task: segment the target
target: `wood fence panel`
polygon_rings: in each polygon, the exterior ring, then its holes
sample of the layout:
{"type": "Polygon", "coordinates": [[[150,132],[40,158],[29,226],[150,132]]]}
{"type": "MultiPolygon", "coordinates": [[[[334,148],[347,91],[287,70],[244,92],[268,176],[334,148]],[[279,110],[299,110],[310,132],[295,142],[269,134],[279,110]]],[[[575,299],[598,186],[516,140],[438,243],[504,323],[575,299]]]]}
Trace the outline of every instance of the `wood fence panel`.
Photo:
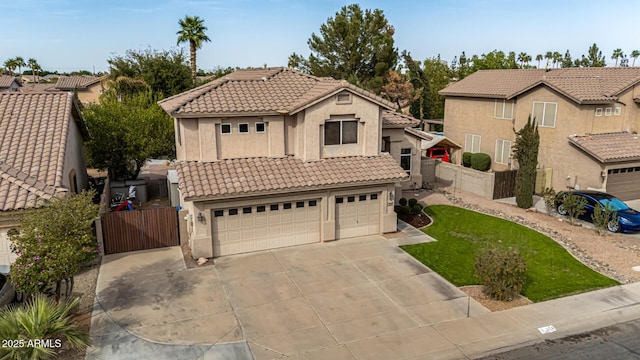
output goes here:
{"type": "Polygon", "coordinates": [[[509,170],[505,171],[496,171],[495,174],[494,188],[493,195],[493,199],[497,199],[511,197],[515,196],[516,182],[516,176],[517,170],[509,170]]]}
{"type": "Polygon", "coordinates": [[[177,214],[176,208],[170,207],[172,208],[151,209],[142,211],[142,223],[145,248],[152,248],[165,247],[179,245],[178,233],[177,214]]]}
{"type": "Polygon", "coordinates": [[[105,254],[109,254],[171,246],[179,245],[177,214],[176,208],[170,208],[152,209],[114,212],[102,214],[103,231],[105,254]]]}

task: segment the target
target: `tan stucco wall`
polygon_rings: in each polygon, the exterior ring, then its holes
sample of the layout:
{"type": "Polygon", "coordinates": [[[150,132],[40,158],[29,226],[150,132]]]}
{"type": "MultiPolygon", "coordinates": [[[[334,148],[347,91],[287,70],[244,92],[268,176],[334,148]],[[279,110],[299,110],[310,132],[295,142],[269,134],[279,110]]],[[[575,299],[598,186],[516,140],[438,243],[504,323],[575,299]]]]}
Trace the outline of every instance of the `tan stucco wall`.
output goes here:
{"type": "Polygon", "coordinates": [[[79,130],[74,120],[70,119],[68,136],[66,145],[62,184],[72,193],[75,191],[71,188],[70,179],[70,174],[75,172],[78,190],[79,191],[86,189],[88,185],[88,181],[83,143],[83,140],[79,130]]]}
{"type": "Polygon", "coordinates": [[[83,103],[81,104],[99,103],[99,98],[102,93],[103,87],[100,81],[97,83],[90,86],[85,89],[78,89],[77,94],[78,92],[78,99],[83,103]]]}
{"type": "MultiPolygon", "coordinates": [[[[464,146],[465,134],[481,135],[480,151],[489,154],[493,160],[495,156],[496,139],[510,140],[513,144],[515,140],[514,128],[517,130],[523,127],[532,111],[534,101],[557,102],[556,127],[539,127],[540,140],[539,157],[539,168],[553,168],[552,185],[556,191],[577,183],[581,188],[602,188],[605,178],[600,175],[605,168],[592,158],[569,144],[568,137],[573,134],[580,135],[598,133],[640,130],[640,113],[637,106],[633,101],[633,94],[640,92],[636,89],[631,89],[622,94],[619,102],[605,105],[579,105],[547,87],[539,87],[516,98],[514,112],[514,120],[495,119],[494,116],[495,99],[447,98],[445,102],[445,135],[464,146]],[[622,108],[621,115],[613,116],[613,110],[617,105],[622,108]],[[595,108],[603,108],[603,116],[595,117],[595,108]],[[612,107],[612,116],[604,116],[605,107],[612,107]]],[[[493,170],[507,170],[509,166],[492,162],[493,170]]],[[[513,167],[518,166],[512,161],[513,167]]]]}
{"type": "Polygon", "coordinates": [[[405,132],[403,128],[382,128],[382,137],[390,137],[390,154],[399,165],[400,163],[401,153],[401,149],[408,148],[412,148],[411,171],[409,179],[401,182],[400,183],[402,189],[413,189],[414,185],[418,188],[422,187],[421,157],[421,153],[420,149],[421,143],[420,139],[405,132]]]}

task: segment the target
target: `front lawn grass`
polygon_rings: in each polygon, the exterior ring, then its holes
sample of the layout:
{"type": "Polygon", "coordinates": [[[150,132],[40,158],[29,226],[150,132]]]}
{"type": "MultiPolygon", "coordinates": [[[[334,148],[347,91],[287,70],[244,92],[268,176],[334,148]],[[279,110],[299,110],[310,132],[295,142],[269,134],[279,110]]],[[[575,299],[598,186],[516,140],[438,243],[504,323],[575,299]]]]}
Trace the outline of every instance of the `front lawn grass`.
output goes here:
{"type": "Polygon", "coordinates": [[[516,223],[456,207],[443,205],[425,207],[425,211],[434,219],[433,225],[422,230],[427,234],[435,238],[436,242],[402,246],[403,249],[430,268],[457,286],[477,285],[478,281],[474,274],[474,265],[477,254],[484,249],[494,247],[509,247],[517,249],[527,264],[526,281],[523,288],[522,294],[534,302],[542,301],[617,285],[620,283],[589,268],[576,259],[551,238],[516,223]]]}

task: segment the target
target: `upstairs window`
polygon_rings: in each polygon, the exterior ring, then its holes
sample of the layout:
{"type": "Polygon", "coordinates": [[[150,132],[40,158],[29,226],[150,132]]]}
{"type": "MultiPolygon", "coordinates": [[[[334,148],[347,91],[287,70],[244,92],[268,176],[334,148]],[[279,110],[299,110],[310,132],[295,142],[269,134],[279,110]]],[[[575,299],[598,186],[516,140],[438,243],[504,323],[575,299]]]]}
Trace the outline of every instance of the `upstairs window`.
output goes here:
{"type": "Polygon", "coordinates": [[[465,134],[465,138],[464,151],[465,152],[477,153],[480,152],[480,145],[481,139],[480,135],[472,134],[465,134]]]}
{"type": "Polygon", "coordinates": [[[261,122],[257,122],[256,124],[255,122],[255,132],[258,133],[264,133],[266,128],[265,123],[261,122]]]}
{"type": "Polygon", "coordinates": [[[494,118],[501,119],[509,119],[509,120],[513,118],[514,102],[505,100],[500,100],[496,99],[494,109],[494,118]]]}
{"type": "Polygon", "coordinates": [[[358,135],[358,120],[343,120],[341,121],[326,121],[324,125],[324,145],[334,145],[353,144],[357,143],[358,135]]]}
{"type": "Polygon", "coordinates": [[[607,117],[612,115],[612,109],[611,107],[607,107],[606,109],[605,107],[605,116],[607,116],[607,117]]]}
{"type": "Polygon", "coordinates": [[[221,131],[221,134],[231,134],[232,132],[232,128],[231,124],[227,123],[222,123],[220,127],[221,131]]]}
{"type": "Polygon", "coordinates": [[[535,119],[536,122],[539,127],[555,127],[556,120],[557,104],[553,102],[533,102],[533,108],[532,115],[535,119]]]}
{"type": "Polygon", "coordinates": [[[507,165],[509,164],[509,160],[511,153],[511,141],[501,139],[497,139],[496,142],[495,158],[495,162],[498,163],[507,165]]]}
{"type": "Polygon", "coordinates": [[[620,106],[616,106],[614,109],[614,116],[620,116],[621,114],[621,108],[620,106]]]}
{"type": "Polygon", "coordinates": [[[596,108],[595,111],[595,116],[597,117],[601,117],[603,112],[603,109],[601,108],[596,108]]]}
{"type": "Polygon", "coordinates": [[[401,149],[400,166],[410,175],[411,173],[411,166],[412,152],[411,148],[410,148],[401,149]]]}

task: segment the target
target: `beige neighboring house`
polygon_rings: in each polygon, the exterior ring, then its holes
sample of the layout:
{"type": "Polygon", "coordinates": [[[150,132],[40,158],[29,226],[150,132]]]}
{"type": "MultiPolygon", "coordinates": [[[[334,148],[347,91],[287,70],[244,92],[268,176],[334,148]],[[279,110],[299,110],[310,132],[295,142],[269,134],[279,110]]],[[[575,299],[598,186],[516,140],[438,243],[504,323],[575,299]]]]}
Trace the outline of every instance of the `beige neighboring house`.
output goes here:
{"type": "Polygon", "coordinates": [[[640,197],[640,141],[637,134],[640,129],[640,68],[636,67],[573,68],[541,70],[492,70],[478,71],[442,90],[440,94],[445,96],[445,122],[444,132],[447,137],[464,145],[464,151],[488,153],[492,158],[492,169],[497,170],[517,168],[510,152],[515,140],[514,131],[522,128],[530,114],[535,117],[540,135],[538,188],[552,186],[556,191],[570,188],[603,190],[626,200],[640,197]]]}
{"type": "Polygon", "coordinates": [[[15,92],[20,90],[20,84],[17,79],[16,77],[8,75],[0,75],[0,93],[7,92],[15,92]]]}
{"type": "Polygon", "coordinates": [[[15,92],[11,93],[0,93],[0,266],[10,265],[16,257],[11,253],[6,232],[19,224],[17,216],[22,210],[38,206],[41,201],[71,193],[77,193],[88,186],[83,146],[83,137],[87,134],[86,129],[72,94],[66,92],[28,93],[15,92]]]}
{"type": "Polygon", "coordinates": [[[72,92],[76,89],[79,99],[82,104],[97,103],[99,102],[99,97],[105,89],[104,83],[106,75],[101,77],[91,76],[60,76],[55,84],[49,84],[54,86],[51,86],[48,91],[68,91],[72,92]]]}
{"type": "Polygon", "coordinates": [[[390,155],[381,152],[384,114],[394,109],[392,103],[343,81],[315,77],[287,68],[240,70],[212,82],[158,102],[175,120],[177,168],[181,205],[187,211],[189,242],[194,257],[212,257],[396,231],[397,221],[394,211],[395,189],[399,182],[407,179],[407,174],[390,155]]]}

